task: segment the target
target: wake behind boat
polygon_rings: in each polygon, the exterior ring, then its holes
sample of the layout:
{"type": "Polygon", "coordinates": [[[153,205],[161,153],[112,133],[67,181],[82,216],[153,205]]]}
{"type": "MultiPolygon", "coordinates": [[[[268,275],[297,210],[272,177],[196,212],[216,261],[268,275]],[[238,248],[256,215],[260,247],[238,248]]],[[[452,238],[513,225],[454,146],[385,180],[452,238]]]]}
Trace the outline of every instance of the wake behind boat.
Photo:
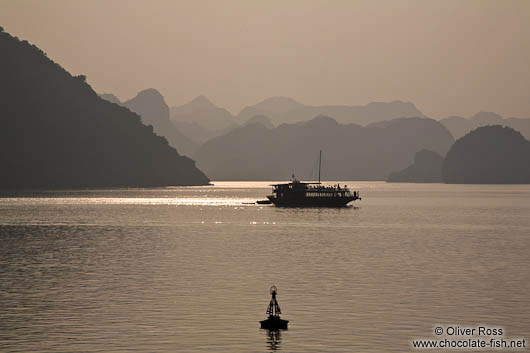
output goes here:
{"type": "Polygon", "coordinates": [[[321,160],[322,152],[320,150],[319,165],[318,182],[307,183],[298,181],[293,174],[293,180],[289,183],[276,184],[270,185],[273,187],[272,194],[266,197],[276,206],[281,207],[345,207],[350,201],[361,200],[358,191],[351,192],[346,185],[342,187],[340,185],[332,186],[325,186],[321,184],[320,179],[321,160]]]}

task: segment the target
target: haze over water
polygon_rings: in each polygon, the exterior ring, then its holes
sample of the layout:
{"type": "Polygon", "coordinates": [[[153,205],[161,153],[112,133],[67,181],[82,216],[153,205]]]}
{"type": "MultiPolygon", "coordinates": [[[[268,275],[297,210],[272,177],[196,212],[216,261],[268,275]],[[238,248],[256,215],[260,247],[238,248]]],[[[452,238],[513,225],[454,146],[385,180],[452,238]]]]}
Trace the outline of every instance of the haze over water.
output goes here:
{"type": "Polygon", "coordinates": [[[214,186],[146,189],[117,189],[27,193],[15,192],[0,198],[0,350],[12,352],[105,352],[138,351],[173,352],[264,352],[273,348],[281,352],[412,351],[411,339],[421,337],[432,338],[434,326],[443,325],[503,327],[507,338],[530,337],[530,276],[527,271],[530,265],[530,185],[494,185],[392,184],[377,182],[346,182],[351,188],[359,191],[364,199],[348,209],[288,209],[246,204],[262,198],[270,192],[267,182],[216,182],[214,186]],[[279,287],[278,300],[286,319],[290,320],[289,330],[274,338],[259,328],[258,321],[264,319],[272,283],[279,287]]]}

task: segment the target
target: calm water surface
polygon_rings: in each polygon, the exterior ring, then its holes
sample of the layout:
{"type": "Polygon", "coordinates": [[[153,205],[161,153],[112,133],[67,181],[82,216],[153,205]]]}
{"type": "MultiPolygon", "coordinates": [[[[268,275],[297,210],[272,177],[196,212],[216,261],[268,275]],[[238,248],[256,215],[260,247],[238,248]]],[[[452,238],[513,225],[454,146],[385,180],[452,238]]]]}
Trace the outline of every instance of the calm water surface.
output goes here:
{"type": "Polygon", "coordinates": [[[0,352],[264,352],[275,349],[281,352],[412,352],[411,339],[421,337],[432,338],[434,326],[443,325],[503,327],[506,337],[530,337],[530,186],[475,186],[431,184],[395,184],[364,182],[348,182],[362,193],[363,200],[346,209],[283,209],[246,203],[261,199],[271,191],[266,183],[217,182],[215,186],[147,189],[93,190],[5,194],[0,200],[0,352]],[[289,330],[274,334],[260,329],[258,321],[264,318],[272,283],[279,287],[278,299],[285,318],[290,320],[289,330]]]}

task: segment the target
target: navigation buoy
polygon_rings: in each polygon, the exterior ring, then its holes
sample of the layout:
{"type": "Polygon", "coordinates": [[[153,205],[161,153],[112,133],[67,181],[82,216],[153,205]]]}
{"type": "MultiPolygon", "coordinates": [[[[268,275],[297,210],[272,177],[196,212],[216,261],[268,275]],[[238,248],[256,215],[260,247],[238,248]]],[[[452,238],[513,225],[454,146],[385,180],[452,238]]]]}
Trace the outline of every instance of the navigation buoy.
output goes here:
{"type": "Polygon", "coordinates": [[[268,306],[266,313],[268,314],[268,318],[266,320],[260,321],[261,327],[263,329],[276,330],[283,329],[287,329],[289,320],[280,319],[281,310],[277,301],[276,296],[278,292],[276,286],[273,285],[270,289],[270,293],[272,297],[268,306]]]}

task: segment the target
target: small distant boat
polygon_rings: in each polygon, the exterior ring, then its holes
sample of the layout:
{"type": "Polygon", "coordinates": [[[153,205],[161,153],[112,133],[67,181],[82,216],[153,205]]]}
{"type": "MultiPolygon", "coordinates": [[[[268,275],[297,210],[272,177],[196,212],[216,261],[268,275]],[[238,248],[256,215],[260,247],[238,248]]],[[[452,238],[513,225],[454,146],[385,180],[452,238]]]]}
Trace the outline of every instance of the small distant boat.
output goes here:
{"type": "Polygon", "coordinates": [[[322,186],[320,179],[321,169],[322,151],[320,151],[319,162],[318,182],[307,183],[298,181],[293,175],[291,183],[276,184],[270,185],[273,187],[272,194],[266,197],[276,206],[279,207],[345,207],[350,201],[361,200],[358,190],[351,192],[346,185],[342,187],[340,185],[332,186],[322,186]]]}
{"type": "Polygon", "coordinates": [[[269,204],[273,203],[269,200],[259,200],[255,202],[258,204],[269,204]]]}
{"type": "Polygon", "coordinates": [[[272,297],[266,312],[268,315],[268,319],[260,321],[261,327],[262,329],[275,330],[284,329],[285,331],[288,327],[289,320],[285,320],[280,318],[281,310],[278,303],[276,299],[277,292],[277,288],[273,285],[270,289],[270,293],[272,297]]]}

